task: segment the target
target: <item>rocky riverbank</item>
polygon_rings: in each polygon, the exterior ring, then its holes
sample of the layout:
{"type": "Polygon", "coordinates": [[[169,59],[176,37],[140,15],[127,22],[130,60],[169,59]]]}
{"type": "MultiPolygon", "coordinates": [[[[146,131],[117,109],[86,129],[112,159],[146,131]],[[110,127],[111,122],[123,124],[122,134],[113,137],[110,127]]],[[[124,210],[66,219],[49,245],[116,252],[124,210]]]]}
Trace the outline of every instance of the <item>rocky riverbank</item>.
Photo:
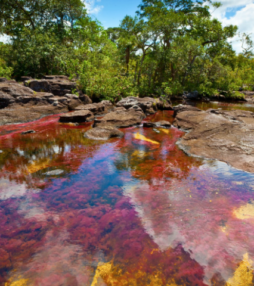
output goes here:
{"type": "MultiPolygon", "coordinates": [[[[96,140],[104,140],[114,137],[122,137],[123,133],[117,129],[138,125],[149,115],[155,113],[159,110],[174,110],[174,126],[188,131],[178,144],[187,154],[199,156],[215,159],[226,162],[234,167],[250,172],[254,172],[254,113],[248,111],[236,110],[228,111],[216,109],[211,109],[204,111],[189,105],[180,105],[173,108],[169,102],[148,97],[144,98],[127,97],[121,100],[115,105],[108,101],[103,101],[99,103],[92,103],[91,99],[78,90],[78,95],[72,93],[76,87],[76,83],[63,76],[46,76],[43,80],[24,79],[24,84],[20,84],[12,80],[0,79],[0,125],[27,122],[35,120],[47,115],[54,114],[61,114],[58,122],[65,123],[81,123],[94,121],[91,129],[84,135],[88,138],[96,140]]],[[[144,127],[154,127],[157,123],[151,124],[147,121],[144,127]]],[[[247,94],[248,101],[251,101],[253,94],[247,94]]],[[[169,122],[163,123],[170,127],[169,122]]]]}
{"type": "Polygon", "coordinates": [[[254,172],[254,112],[238,110],[227,111],[215,109],[210,109],[206,111],[203,111],[197,108],[188,106],[179,106],[175,108],[175,117],[174,126],[188,131],[182,139],[180,140],[179,145],[184,151],[191,155],[193,155],[220,160],[229,164],[236,168],[249,172],[254,172]]]}
{"type": "MultiPolygon", "coordinates": [[[[60,118],[60,122],[75,122],[79,123],[93,120],[97,117],[110,113],[106,119],[107,125],[131,126],[140,122],[137,118],[142,118],[146,115],[155,113],[158,109],[172,109],[171,105],[167,102],[151,98],[139,98],[131,97],[121,100],[114,106],[108,101],[103,101],[99,103],[93,103],[89,97],[76,89],[76,83],[63,76],[46,76],[41,80],[36,80],[24,77],[24,82],[20,84],[13,80],[8,80],[0,77],[0,125],[8,124],[21,123],[36,120],[46,115],[64,113],[60,118]],[[74,90],[77,94],[72,94],[74,90]],[[71,113],[66,113],[69,111],[74,111],[71,113]],[[123,122],[118,124],[116,122],[123,122]]],[[[99,124],[96,119],[96,124],[99,124]]]]}
{"type": "Polygon", "coordinates": [[[24,81],[24,85],[16,82],[17,81],[0,78],[0,125],[27,122],[35,120],[47,115],[67,112],[72,109],[81,104],[92,103],[88,96],[81,94],[79,96],[72,94],[72,90],[76,85],[75,83],[70,81],[66,78],[60,78],[52,76],[51,78],[55,78],[54,80],[50,79],[38,80],[28,80],[24,81]]]}

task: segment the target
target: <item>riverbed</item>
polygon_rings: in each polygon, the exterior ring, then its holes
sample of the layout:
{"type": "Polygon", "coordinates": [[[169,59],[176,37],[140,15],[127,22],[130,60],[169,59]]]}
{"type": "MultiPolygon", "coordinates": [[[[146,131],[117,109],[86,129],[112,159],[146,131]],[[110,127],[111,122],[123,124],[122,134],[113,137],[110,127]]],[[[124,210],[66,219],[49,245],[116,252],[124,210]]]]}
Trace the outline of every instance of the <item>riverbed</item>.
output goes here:
{"type": "MultiPolygon", "coordinates": [[[[91,122],[79,125],[58,123],[59,115],[53,115],[34,122],[0,127],[0,214],[0,285],[13,286],[78,286],[82,285],[100,286],[104,285],[143,286],[225,285],[229,286],[242,285],[253,285],[254,236],[254,174],[235,169],[222,162],[188,156],[177,147],[177,142],[185,133],[175,128],[145,128],[141,126],[122,129],[124,137],[120,139],[111,139],[107,141],[93,141],[84,137],[84,132],[91,128],[91,122]],[[29,134],[21,133],[30,130],[36,131],[29,134]]],[[[216,103],[210,103],[197,106],[203,109],[213,108],[254,110],[253,106],[216,103]]],[[[146,118],[145,121],[173,120],[173,111],[161,111],[146,118]]]]}

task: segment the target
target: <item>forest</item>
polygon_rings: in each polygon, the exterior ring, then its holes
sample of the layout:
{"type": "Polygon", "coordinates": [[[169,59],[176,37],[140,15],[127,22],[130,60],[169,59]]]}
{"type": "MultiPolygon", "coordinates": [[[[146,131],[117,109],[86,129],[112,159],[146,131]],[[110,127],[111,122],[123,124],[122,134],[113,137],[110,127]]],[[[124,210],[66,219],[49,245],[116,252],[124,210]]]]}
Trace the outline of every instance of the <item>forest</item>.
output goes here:
{"type": "Polygon", "coordinates": [[[99,21],[92,19],[87,12],[86,8],[81,0],[9,0],[0,2],[0,34],[9,36],[10,40],[6,43],[0,43],[0,77],[13,78],[19,81],[21,76],[29,76],[40,79],[43,75],[52,74],[67,75],[72,79],[76,80],[80,89],[89,96],[100,100],[107,99],[113,102],[127,96],[170,96],[195,91],[206,96],[211,96],[222,93],[231,98],[238,98],[243,96],[239,90],[252,90],[254,81],[254,60],[252,51],[253,45],[250,35],[238,33],[237,26],[232,25],[223,27],[222,23],[212,17],[210,10],[219,8],[221,3],[201,0],[196,1],[188,0],[143,0],[137,9],[136,15],[127,16],[123,19],[118,27],[104,28],[99,21]],[[233,49],[230,40],[237,35],[242,43],[242,52],[237,54],[233,49]]]}

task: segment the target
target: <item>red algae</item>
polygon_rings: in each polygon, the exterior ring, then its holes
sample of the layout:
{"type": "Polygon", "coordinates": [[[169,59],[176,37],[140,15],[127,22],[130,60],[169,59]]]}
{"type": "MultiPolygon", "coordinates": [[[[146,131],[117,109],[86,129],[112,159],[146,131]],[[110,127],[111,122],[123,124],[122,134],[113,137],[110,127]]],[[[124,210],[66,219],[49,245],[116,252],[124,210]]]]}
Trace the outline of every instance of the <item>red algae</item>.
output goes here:
{"type": "MultiPolygon", "coordinates": [[[[57,285],[111,285],[137,286],[142,285],[160,286],[191,285],[223,285],[228,286],[247,285],[253,277],[254,243],[252,239],[253,235],[254,214],[252,215],[254,176],[241,171],[234,170],[223,163],[189,157],[178,148],[176,143],[183,134],[180,130],[172,128],[165,132],[160,128],[150,128],[134,127],[121,130],[126,134],[123,139],[111,139],[105,143],[92,141],[83,136],[90,124],[78,126],[58,124],[58,116],[51,116],[29,124],[1,127],[0,134],[0,162],[1,166],[0,177],[0,285],[11,286],[40,285],[44,286],[57,285]],[[58,175],[47,176],[47,171],[62,170],[58,175]],[[23,135],[19,133],[32,128],[36,133],[23,135]]],[[[172,112],[164,111],[148,117],[146,121],[172,120],[172,112]]]]}

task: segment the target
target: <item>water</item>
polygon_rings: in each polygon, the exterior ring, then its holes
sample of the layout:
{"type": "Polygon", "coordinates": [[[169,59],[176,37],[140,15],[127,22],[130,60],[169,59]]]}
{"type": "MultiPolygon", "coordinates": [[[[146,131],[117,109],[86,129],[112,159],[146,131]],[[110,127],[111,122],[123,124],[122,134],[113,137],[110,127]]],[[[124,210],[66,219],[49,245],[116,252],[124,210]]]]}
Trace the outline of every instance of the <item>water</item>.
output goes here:
{"type": "MultiPolygon", "coordinates": [[[[58,123],[58,116],[51,116],[32,123],[0,127],[0,223],[0,285],[10,286],[78,286],[82,285],[101,286],[128,286],[225,285],[229,286],[244,285],[253,285],[254,238],[254,175],[234,169],[224,163],[216,161],[189,157],[177,147],[176,142],[184,133],[174,128],[168,129],[135,127],[124,129],[125,137],[104,142],[97,142],[84,138],[83,133],[90,128],[91,124],[76,126],[58,123]],[[37,133],[21,135],[23,131],[33,129],[37,133]]],[[[164,111],[151,116],[147,120],[173,120],[171,111],[164,111]]]]}
{"type": "Polygon", "coordinates": [[[220,108],[224,110],[232,110],[236,109],[248,111],[254,112],[254,105],[250,103],[234,103],[220,102],[213,101],[209,102],[196,102],[189,103],[203,110],[206,110],[212,108],[212,109],[216,109],[220,108]]]}

